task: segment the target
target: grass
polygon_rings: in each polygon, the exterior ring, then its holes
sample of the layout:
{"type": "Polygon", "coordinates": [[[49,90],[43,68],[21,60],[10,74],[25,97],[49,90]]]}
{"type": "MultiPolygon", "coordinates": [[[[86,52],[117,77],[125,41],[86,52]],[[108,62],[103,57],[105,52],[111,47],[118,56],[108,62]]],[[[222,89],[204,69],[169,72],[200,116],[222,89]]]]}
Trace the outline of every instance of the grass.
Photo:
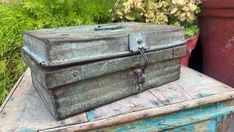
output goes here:
{"type": "Polygon", "coordinates": [[[1,105],[16,81],[21,75],[25,71],[26,67],[21,57],[22,39],[22,32],[25,30],[39,29],[46,28],[67,26],[82,25],[101,23],[105,23],[110,22],[111,18],[109,11],[113,7],[114,0],[22,0],[21,2],[7,3],[0,3],[0,105],[1,105]]]}

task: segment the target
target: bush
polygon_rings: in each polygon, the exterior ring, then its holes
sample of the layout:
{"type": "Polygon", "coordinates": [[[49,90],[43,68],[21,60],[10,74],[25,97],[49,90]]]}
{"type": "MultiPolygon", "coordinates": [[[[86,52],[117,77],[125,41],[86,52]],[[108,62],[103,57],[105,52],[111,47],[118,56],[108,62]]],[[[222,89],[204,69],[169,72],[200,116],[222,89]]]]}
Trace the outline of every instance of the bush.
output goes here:
{"type": "Polygon", "coordinates": [[[46,28],[55,27],[90,24],[101,23],[105,23],[110,21],[109,11],[112,7],[114,0],[24,0],[20,2],[14,3],[0,4],[0,62],[0,104],[1,104],[14,84],[15,82],[24,71],[26,67],[21,58],[22,36],[22,31],[27,30],[46,28]]]}
{"type": "Polygon", "coordinates": [[[196,19],[196,16],[200,13],[200,9],[198,5],[200,2],[200,0],[116,0],[115,6],[114,7],[112,11],[113,21],[117,22],[118,21],[131,21],[146,22],[158,24],[164,24],[175,25],[180,26],[180,25],[185,27],[185,35],[187,36],[191,36],[198,32],[199,30],[197,26],[194,23],[196,19]]]}

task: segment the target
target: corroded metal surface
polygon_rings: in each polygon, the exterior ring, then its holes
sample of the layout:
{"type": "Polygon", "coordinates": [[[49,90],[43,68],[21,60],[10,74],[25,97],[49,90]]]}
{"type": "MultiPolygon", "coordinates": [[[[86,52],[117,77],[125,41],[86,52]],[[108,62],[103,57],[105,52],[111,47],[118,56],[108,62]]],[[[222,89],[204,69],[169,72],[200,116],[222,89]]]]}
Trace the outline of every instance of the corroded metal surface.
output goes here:
{"type": "Polygon", "coordinates": [[[83,62],[88,61],[123,56],[127,56],[132,54],[129,50],[129,35],[132,33],[136,33],[140,32],[145,38],[148,47],[152,50],[163,49],[180,45],[184,43],[184,36],[182,27],[167,26],[166,25],[162,26],[152,24],[134,23],[120,23],[124,28],[113,30],[107,30],[95,31],[94,28],[98,26],[84,26],[68,28],[61,28],[51,29],[32,31],[26,31],[24,34],[24,43],[23,50],[29,54],[36,62],[43,66],[54,66],[71,64],[79,62],[83,62]]]}
{"type": "MultiPolygon", "coordinates": [[[[126,69],[132,68],[132,70],[142,66],[144,63],[143,59],[142,59],[141,55],[137,55],[128,57],[118,58],[102,61],[95,62],[81,65],[75,65],[68,67],[63,67],[58,69],[52,69],[40,68],[27,54],[23,54],[23,55],[25,59],[24,59],[35,75],[35,76],[45,88],[50,89],[67,84],[68,84],[100,76],[107,74],[113,73],[126,69]]],[[[154,63],[158,62],[163,61],[180,58],[186,53],[186,46],[181,46],[177,47],[153,52],[146,53],[147,56],[149,60],[149,63],[154,63]]]]}
{"type": "Polygon", "coordinates": [[[145,83],[143,89],[140,89],[137,84],[135,78],[134,71],[129,69],[124,70],[116,72],[113,74],[108,74],[98,77],[81,81],[64,86],[58,87],[54,89],[50,90],[46,90],[35,78],[36,74],[32,73],[33,82],[35,87],[38,91],[44,101],[53,114],[59,119],[79,113],[96,107],[105,104],[128,96],[133,94],[141,92],[148,89],[179,79],[180,66],[180,62],[179,58],[174,60],[154,63],[149,65],[146,69],[145,73],[147,81],[145,83]]]}
{"type": "Polygon", "coordinates": [[[118,23],[111,26],[107,25],[95,26],[85,26],[69,28],[48,29],[33,31],[27,31],[24,35],[24,45],[22,53],[25,61],[32,71],[32,78],[34,86],[37,90],[49,110],[56,119],[61,119],[111,102],[146,90],[178,79],[180,74],[180,58],[186,54],[186,47],[184,44],[183,28],[171,26],[161,26],[152,24],[132,23],[118,23]]]}

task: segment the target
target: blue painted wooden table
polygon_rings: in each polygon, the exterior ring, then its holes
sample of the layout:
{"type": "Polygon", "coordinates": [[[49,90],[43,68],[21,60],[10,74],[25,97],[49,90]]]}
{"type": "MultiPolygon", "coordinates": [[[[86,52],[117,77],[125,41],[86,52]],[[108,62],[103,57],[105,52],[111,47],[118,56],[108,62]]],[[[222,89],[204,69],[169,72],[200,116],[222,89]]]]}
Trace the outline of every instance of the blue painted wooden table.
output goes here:
{"type": "Polygon", "coordinates": [[[234,92],[232,88],[202,74],[185,67],[182,67],[181,72],[181,78],[174,82],[155,88],[149,90],[98,108],[61,121],[54,120],[34,89],[31,82],[30,70],[27,70],[17,83],[5,102],[0,108],[0,131],[72,131],[114,131],[118,132],[133,131],[131,132],[140,131],[152,131],[179,132],[183,131],[188,132],[229,132],[234,131],[233,123],[234,123],[233,113],[234,109],[234,92]]]}

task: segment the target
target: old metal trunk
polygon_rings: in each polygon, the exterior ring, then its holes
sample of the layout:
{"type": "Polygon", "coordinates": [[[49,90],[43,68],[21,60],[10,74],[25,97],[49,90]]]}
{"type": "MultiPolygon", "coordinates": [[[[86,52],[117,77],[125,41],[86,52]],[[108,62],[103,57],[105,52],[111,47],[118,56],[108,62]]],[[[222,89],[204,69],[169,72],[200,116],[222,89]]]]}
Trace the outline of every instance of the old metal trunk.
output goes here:
{"type": "Polygon", "coordinates": [[[117,23],[108,25],[69,27],[30,31],[24,32],[24,44],[22,53],[25,61],[32,71],[32,77],[34,86],[51,113],[53,114],[56,119],[62,119],[90,109],[128,96],[175,80],[179,78],[180,70],[180,58],[186,54],[186,47],[184,44],[183,28],[171,26],[140,23],[117,23]]]}

